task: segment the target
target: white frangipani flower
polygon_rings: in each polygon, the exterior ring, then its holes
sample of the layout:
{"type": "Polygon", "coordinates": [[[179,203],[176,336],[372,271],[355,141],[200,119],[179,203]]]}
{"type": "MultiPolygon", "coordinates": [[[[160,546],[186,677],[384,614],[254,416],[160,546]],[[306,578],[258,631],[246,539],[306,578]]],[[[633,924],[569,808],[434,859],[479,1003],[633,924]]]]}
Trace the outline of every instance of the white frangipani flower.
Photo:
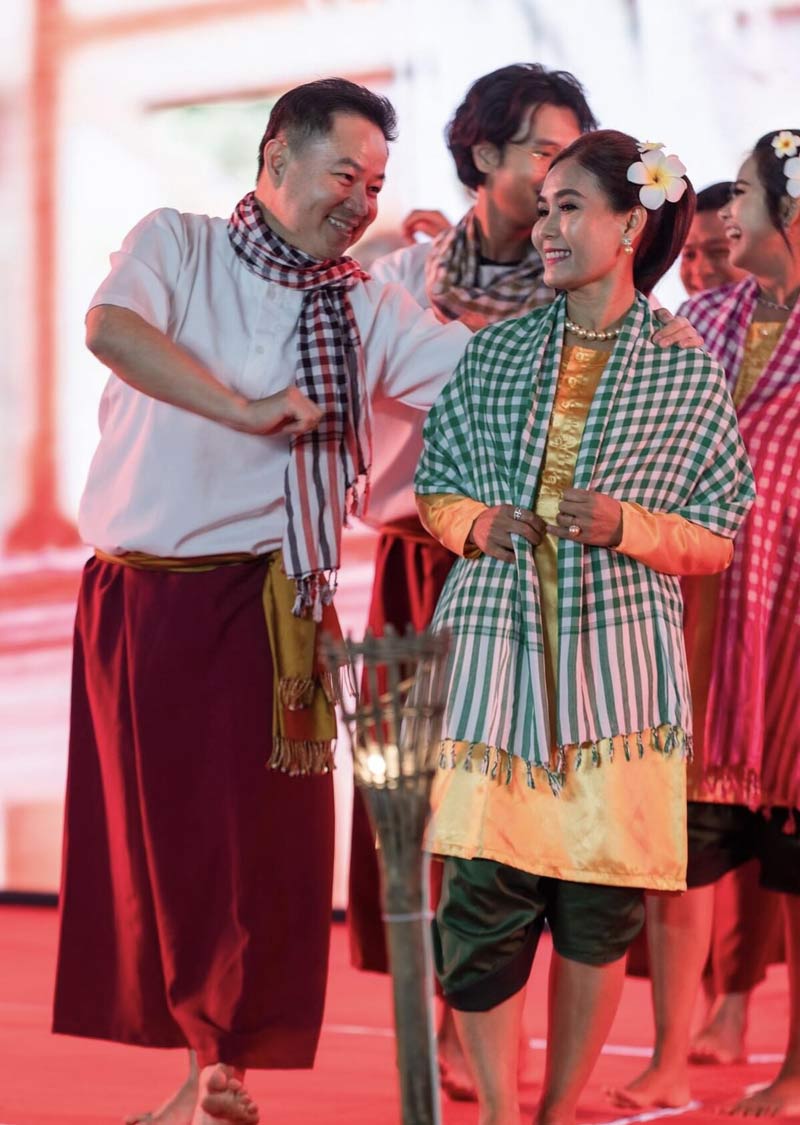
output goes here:
{"type": "MultiPolygon", "coordinates": [[[[784,166],[784,170],[787,180],[787,193],[793,198],[800,198],[800,156],[794,156],[788,160],[784,166]]],[[[800,143],[800,138],[797,139],[800,143]]]]}
{"type": "Polygon", "coordinates": [[[795,158],[798,154],[798,149],[800,149],[800,136],[785,130],[778,133],[772,140],[772,146],[776,154],[779,158],[788,157],[795,158]]]}
{"type": "Polygon", "coordinates": [[[633,183],[643,185],[639,192],[639,200],[648,210],[656,210],[662,206],[665,200],[674,203],[681,199],[688,185],[682,177],[687,169],[676,155],[666,155],[663,151],[663,146],[642,151],[642,160],[631,165],[627,172],[627,180],[633,183]]]}

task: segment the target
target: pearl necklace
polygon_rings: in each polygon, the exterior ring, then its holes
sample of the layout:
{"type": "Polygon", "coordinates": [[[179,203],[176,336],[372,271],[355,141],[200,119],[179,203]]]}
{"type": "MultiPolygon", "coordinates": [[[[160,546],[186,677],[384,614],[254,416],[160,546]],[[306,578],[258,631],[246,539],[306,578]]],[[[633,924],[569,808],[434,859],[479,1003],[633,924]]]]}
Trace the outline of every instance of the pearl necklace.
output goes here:
{"type": "Polygon", "coordinates": [[[565,317],[565,323],[566,329],[582,340],[596,341],[597,340],[615,340],[619,335],[620,329],[602,331],[586,329],[574,323],[567,317],[565,317]]]}
{"type": "Polygon", "coordinates": [[[757,300],[767,307],[779,311],[791,312],[794,306],[792,305],[782,304],[768,300],[760,291],[757,300]]]}

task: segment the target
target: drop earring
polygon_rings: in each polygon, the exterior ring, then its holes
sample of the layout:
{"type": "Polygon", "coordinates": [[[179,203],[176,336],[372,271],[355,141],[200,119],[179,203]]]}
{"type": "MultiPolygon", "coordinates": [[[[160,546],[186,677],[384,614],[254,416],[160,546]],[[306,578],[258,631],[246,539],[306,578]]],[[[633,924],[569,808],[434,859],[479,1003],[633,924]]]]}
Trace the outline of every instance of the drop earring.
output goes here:
{"type": "Polygon", "coordinates": [[[622,238],[622,242],[624,253],[629,254],[629,255],[633,253],[633,249],[632,245],[631,240],[626,234],[622,238]]]}

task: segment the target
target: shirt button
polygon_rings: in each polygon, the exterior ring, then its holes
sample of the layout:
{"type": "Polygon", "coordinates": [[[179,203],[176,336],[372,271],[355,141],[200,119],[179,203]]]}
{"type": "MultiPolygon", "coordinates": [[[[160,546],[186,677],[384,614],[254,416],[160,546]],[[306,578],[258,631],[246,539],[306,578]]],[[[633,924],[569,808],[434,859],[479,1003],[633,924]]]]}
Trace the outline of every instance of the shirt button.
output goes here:
{"type": "Polygon", "coordinates": [[[264,354],[265,348],[261,345],[256,345],[254,349],[255,353],[260,355],[264,354]]]}

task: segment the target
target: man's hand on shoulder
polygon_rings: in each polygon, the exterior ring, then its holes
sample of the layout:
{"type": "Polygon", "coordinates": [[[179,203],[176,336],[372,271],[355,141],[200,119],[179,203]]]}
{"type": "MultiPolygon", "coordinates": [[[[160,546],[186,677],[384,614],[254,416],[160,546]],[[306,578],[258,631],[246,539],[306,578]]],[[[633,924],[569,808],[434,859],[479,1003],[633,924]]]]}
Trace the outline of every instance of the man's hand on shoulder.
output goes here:
{"type": "Polygon", "coordinates": [[[692,325],[685,317],[675,316],[664,307],[655,310],[654,316],[663,325],[652,335],[652,342],[661,347],[676,346],[682,348],[704,348],[704,341],[692,325]]]}
{"type": "Polygon", "coordinates": [[[257,400],[242,402],[237,419],[232,423],[235,428],[247,433],[264,435],[278,433],[297,435],[316,429],[324,415],[322,409],[299,390],[296,386],[292,385],[273,395],[257,400]]]}
{"type": "Polygon", "coordinates": [[[403,221],[402,232],[405,238],[410,242],[414,242],[416,234],[421,233],[432,239],[450,227],[451,223],[441,211],[433,210],[416,209],[409,213],[403,221]]]}

